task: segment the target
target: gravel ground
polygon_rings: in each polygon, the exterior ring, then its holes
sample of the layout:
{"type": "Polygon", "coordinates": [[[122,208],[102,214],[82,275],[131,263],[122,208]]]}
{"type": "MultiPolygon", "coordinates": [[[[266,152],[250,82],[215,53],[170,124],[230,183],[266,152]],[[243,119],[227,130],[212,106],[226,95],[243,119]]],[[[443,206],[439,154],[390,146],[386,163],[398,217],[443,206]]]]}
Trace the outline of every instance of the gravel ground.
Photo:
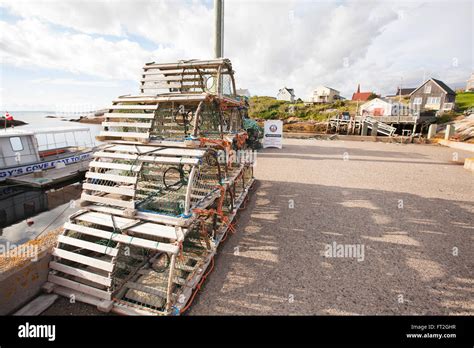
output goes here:
{"type": "Polygon", "coordinates": [[[266,149],[259,154],[255,175],[259,182],[247,209],[240,214],[237,233],[226,240],[216,259],[216,266],[191,308],[189,315],[243,315],[274,314],[331,315],[358,314],[362,315],[455,314],[474,314],[474,242],[474,175],[455,162],[474,154],[438,146],[363,142],[286,139],[283,149],[266,149]],[[326,257],[327,244],[343,246],[354,245],[360,253],[350,255],[349,250],[341,257],[326,257]]]}
{"type": "MultiPolygon", "coordinates": [[[[248,206],[239,216],[236,234],[230,236],[220,248],[214,270],[195,299],[188,315],[280,315],[425,314],[474,314],[474,252],[473,247],[474,185],[473,174],[454,161],[456,155],[459,162],[473,154],[438,146],[363,142],[286,139],[283,149],[266,149],[259,153],[255,175],[258,180],[248,206]],[[325,257],[326,246],[334,244],[344,246],[357,245],[359,253],[342,257],[325,257]]],[[[42,315],[100,315],[94,307],[79,303],[71,304],[62,297],[42,315]]]]}

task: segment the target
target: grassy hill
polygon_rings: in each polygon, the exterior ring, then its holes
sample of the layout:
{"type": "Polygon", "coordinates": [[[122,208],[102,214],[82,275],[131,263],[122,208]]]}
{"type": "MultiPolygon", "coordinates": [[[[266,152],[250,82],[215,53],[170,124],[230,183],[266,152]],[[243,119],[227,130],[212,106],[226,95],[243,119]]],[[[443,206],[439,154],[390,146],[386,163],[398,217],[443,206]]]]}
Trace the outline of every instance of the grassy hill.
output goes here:
{"type": "Polygon", "coordinates": [[[470,108],[474,108],[474,92],[460,92],[462,93],[457,93],[455,101],[457,108],[458,112],[463,112],[468,109],[470,108]]]}
{"type": "Polygon", "coordinates": [[[250,106],[249,113],[250,117],[258,119],[286,119],[290,117],[296,117],[304,121],[312,120],[319,121],[325,121],[329,117],[333,116],[342,112],[347,111],[352,114],[356,112],[357,103],[350,101],[338,101],[328,104],[306,105],[302,102],[293,104],[289,102],[278,100],[272,97],[262,96],[256,96],[250,98],[249,102],[250,106]],[[293,113],[290,112],[290,106],[293,106],[293,113]]]}
{"type": "MultiPolygon", "coordinates": [[[[357,106],[357,102],[347,100],[334,102],[329,104],[324,104],[306,105],[302,102],[293,104],[289,102],[278,100],[274,97],[262,96],[255,96],[250,98],[249,103],[250,107],[249,112],[250,117],[257,119],[279,119],[284,120],[294,116],[302,121],[326,121],[328,118],[346,111],[355,114],[357,106]],[[293,113],[290,112],[290,106],[293,106],[293,113]]],[[[456,111],[449,113],[439,119],[440,124],[446,122],[463,113],[466,109],[474,108],[474,92],[462,92],[457,94],[456,99],[456,111]]],[[[410,98],[404,98],[403,102],[408,103],[410,98]]]]}

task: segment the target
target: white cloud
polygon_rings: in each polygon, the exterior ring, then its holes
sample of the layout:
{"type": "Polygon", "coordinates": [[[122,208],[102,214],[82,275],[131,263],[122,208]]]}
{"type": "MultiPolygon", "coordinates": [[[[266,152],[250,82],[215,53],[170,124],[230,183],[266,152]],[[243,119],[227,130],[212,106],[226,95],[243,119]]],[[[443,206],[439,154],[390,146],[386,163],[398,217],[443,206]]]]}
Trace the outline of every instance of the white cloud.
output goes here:
{"type": "MultiPolygon", "coordinates": [[[[393,93],[402,80],[406,87],[418,84],[424,75],[437,77],[450,83],[466,80],[472,68],[473,40],[473,6],[471,1],[417,1],[407,2],[385,1],[247,1],[225,0],[225,56],[230,58],[236,71],[237,87],[250,89],[251,93],[273,95],[284,85],[295,88],[297,96],[307,97],[313,87],[322,84],[336,88],[349,98],[359,82],[364,90],[373,90],[379,93],[393,93]]],[[[45,69],[70,73],[74,77],[47,77],[49,86],[83,85],[96,88],[107,87],[105,80],[132,80],[137,82],[140,70],[144,62],[197,58],[208,58],[212,56],[212,9],[199,1],[3,1],[0,5],[21,19],[13,23],[0,19],[2,70],[12,66],[38,70],[45,69]]],[[[96,95],[95,99],[108,97],[109,91],[96,95]]],[[[8,98],[19,99],[10,90],[8,98]]],[[[38,83],[24,88],[38,88],[38,83]]]]}
{"type": "Polygon", "coordinates": [[[119,83],[116,81],[89,80],[78,80],[67,78],[42,78],[38,79],[34,79],[30,81],[33,84],[38,84],[43,85],[47,84],[54,85],[81,86],[105,87],[118,87],[119,83]]]}
{"type": "Polygon", "coordinates": [[[22,19],[13,25],[0,20],[0,30],[3,34],[0,45],[0,52],[3,64],[17,66],[29,66],[67,71],[76,74],[89,74],[106,78],[125,79],[136,79],[144,62],[150,59],[150,53],[142,48],[137,43],[125,39],[115,42],[108,41],[100,37],[95,38],[88,35],[54,31],[46,24],[37,19],[22,19]]]}

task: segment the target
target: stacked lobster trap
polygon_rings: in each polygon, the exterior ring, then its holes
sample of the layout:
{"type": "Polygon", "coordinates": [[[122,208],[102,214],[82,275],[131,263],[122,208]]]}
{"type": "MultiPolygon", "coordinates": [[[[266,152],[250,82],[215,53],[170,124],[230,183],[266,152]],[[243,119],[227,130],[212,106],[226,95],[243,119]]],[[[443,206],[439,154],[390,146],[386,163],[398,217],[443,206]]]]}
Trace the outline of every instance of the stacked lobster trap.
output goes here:
{"type": "Polygon", "coordinates": [[[144,66],[139,94],[119,97],[108,108],[99,138],[105,145],[95,154],[83,185],[82,209],[70,216],[54,250],[46,289],[65,296],[74,296],[76,300],[96,305],[100,310],[128,314],[148,314],[165,315],[180,314],[186,310],[213,266],[213,258],[220,243],[234,230],[233,221],[236,213],[246,201],[253,182],[254,156],[238,156],[246,147],[247,135],[243,128],[245,105],[235,94],[235,84],[231,62],[225,58],[207,61],[183,61],[171,64],[148,64],[144,66]]]}

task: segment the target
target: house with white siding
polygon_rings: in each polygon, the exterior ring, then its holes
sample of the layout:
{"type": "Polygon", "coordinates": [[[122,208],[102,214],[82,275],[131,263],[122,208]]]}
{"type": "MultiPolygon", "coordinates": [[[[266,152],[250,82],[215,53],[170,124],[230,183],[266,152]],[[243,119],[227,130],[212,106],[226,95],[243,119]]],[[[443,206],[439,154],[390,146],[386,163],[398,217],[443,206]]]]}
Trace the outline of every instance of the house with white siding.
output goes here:
{"type": "Polygon", "coordinates": [[[411,115],[409,105],[405,104],[395,101],[383,98],[375,98],[359,106],[358,114],[362,116],[371,116],[375,117],[380,116],[406,116],[411,115]]]}
{"type": "Polygon", "coordinates": [[[325,86],[318,86],[313,92],[313,97],[312,95],[311,101],[314,103],[330,103],[336,100],[341,99],[339,91],[329,87],[325,86]]]}
{"type": "Polygon", "coordinates": [[[277,95],[277,100],[281,100],[291,102],[293,103],[295,100],[294,90],[290,88],[284,87],[281,89],[280,89],[277,95]]]}

